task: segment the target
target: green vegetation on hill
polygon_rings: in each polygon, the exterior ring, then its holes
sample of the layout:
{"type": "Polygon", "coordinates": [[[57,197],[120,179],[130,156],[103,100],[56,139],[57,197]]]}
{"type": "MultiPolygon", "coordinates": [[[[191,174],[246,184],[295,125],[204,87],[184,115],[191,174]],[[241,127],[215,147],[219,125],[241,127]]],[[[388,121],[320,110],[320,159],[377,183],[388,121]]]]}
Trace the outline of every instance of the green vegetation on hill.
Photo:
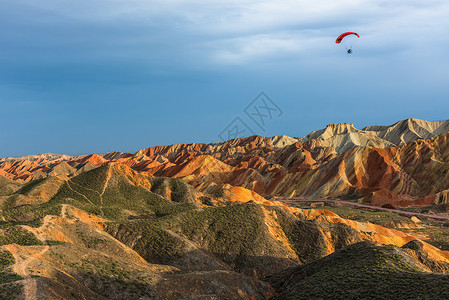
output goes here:
{"type": "Polygon", "coordinates": [[[347,245],[361,241],[360,237],[357,231],[348,225],[341,223],[335,223],[321,222],[317,219],[309,220],[301,220],[296,218],[285,210],[275,206],[273,209],[278,217],[278,221],[288,238],[290,243],[297,254],[300,260],[304,263],[310,262],[323,257],[328,254],[328,241],[331,240],[333,247],[337,250],[342,248],[347,245]]]}
{"type": "Polygon", "coordinates": [[[22,288],[22,284],[16,283],[15,282],[22,279],[22,277],[12,272],[8,267],[12,266],[15,262],[14,256],[8,251],[0,251],[0,299],[16,299],[20,294],[22,288]]]}
{"type": "Polygon", "coordinates": [[[377,246],[370,242],[362,242],[348,246],[326,257],[302,266],[291,269],[269,278],[269,281],[279,294],[273,299],[388,299],[392,297],[399,299],[447,299],[449,295],[449,275],[429,273],[424,273],[410,256],[406,255],[401,249],[393,246],[377,246]]]}
{"type": "MultiPolygon", "coordinates": [[[[125,219],[128,215],[124,213],[124,210],[130,211],[133,215],[142,216],[156,215],[161,216],[191,209],[197,206],[192,203],[176,203],[166,199],[157,194],[150,191],[143,187],[134,185],[127,177],[114,169],[110,170],[111,166],[103,166],[77,176],[63,185],[50,203],[69,203],[94,214],[113,220],[125,219]],[[107,172],[113,172],[108,179],[107,172]]],[[[172,184],[175,188],[174,194],[177,200],[181,202],[187,197],[187,190],[184,185],[177,182],[172,184]]]]}
{"type": "MultiPolygon", "coordinates": [[[[424,220],[417,225],[407,216],[402,216],[394,212],[377,210],[369,210],[344,206],[321,206],[317,208],[331,211],[337,214],[343,218],[363,222],[368,222],[386,227],[404,231],[411,235],[421,236],[425,236],[424,240],[428,243],[442,250],[449,251],[449,242],[448,238],[449,234],[449,223],[445,222],[437,221],[430,219],[424,220]],[[409,224],[411,228],[407,228],[407,224],[409,224]]],[[[294,206],[304,209],[310,209],[310,203],[298,202],[294,206]]],[[[407,210],[420,212],[418,208],[409,209],[407,210]]]]}
{"type": "Polygon", "coordinates": [[[223,256],[240,254],[241,255],[259,255],[263,249],[266,254],[274,254],[278,247],[272,246],[277,244],[275,241],[269,240],[268,229],[264,222],[264,217],[260,206],[249,204],[240,204],[231,206],[219,207],[210,207],[206,208],[201,211],[191,211],[181,215],[175,222],[178,231],[190,239],[201,243],[206,246],[209,251],[219,254],[223,256]]]}
{"type": "Polygon", "coordinates": [[[42,183],[47,179],[45,178],[41,178],[43,179],[38,179],[31,181],[23,186],[20,190],[17,191],[17,193],[25,195],[27,195],[32,189],[36,187],[42,183]]]}
{"type": "Polygon", "coordinates": [[[199,199],[203,205],[212,206],[214,206],[214,204],[211,198],[207,196],[200,196],[199,199]]]}
{"type": "MultiPolygon", "coordinates": [[[[308,221],[299,211],[295,214],[284,208],[253,203],[237,204],[223,201],[223,189],[212,195],[198,197],[199,193],[179,179],[161,178],[148,178],[129,169],[110,165],[91,170],[64,182],[51,200],[41,204],[16,206],[6,195],[3,199],[0,245],[15,243],[24,247],[43,244],[32,232],[19,225],[40,226],[44,217],[49,214],[61,216],[61,204],[69,204],[107,219],[106,230],[110,236],[100,232],[93,219],[64,205],[65,220],[57,218],[48,220],[49,240],[45,242],[49,250],[43,254],[45,263],[30,273],[43,283],[47,278],[42,275],[46,268],[63,271],[55,275],[53,284],[64,292],[65,280],[76,282],[71,291],[72,296],[91,295],[114,299],[159,298],[160,286],[166,284],[168,289],[161,298],[175,295],[180,297],[191,296],[182,294],[199,286],[204,296],[213,289],[212,297],[220,295],[221,291],[233,286],[239,291],[245,289],[239,280],[246,277],[249,290],[258,288],[256,280],[269,276],[268,281],[278,290],[275,299],[384,299],[392,295],[396,298],[426,298],[426,292],[439,298],[449,298],[449,275],[435,274],[449,272],[449,265],[429,259],[418,242],[406,244],[403,249],[391,246],[383,247],[361,241],[359,231],[343,223],[332,223],[321,217],[308,221]],[[190,278],[186,286],[171,294],[171,285],[179,287],[185,278],[190,278]],[[137,252],[146,262],[109,236],[115,238],[137,252]],[[217,274],[222,274],[226,281],[216,283],[217,274]],[[423,264],[435,273],[423,273],[423,264]],[[325,256],[333,249],[342,249],[329,256],[325,256]],[[203,205],[196,204],[196,197],[203,205]]],[[[324,206],[319,208],[331,210],[348,219],[384,224],[411,220],[389,212],[367,211],[345,207],[324,206]]],[[[0,252],[0,299],[7,299],[20,294],[20,286],[14,282],[21,278],[10,271],[14,258],[8,251],[0,252]]],[[[30,193],[44,181],[35,181],[21,188],[20,193],[30,193]]],[[[35,252],[19,247],[19,254],[39,260],[35,252]]],[[[445,227],[441,226],[439,241],[444,242],[445,227]]]]}
{"type": "Polygon", "coordinates": [[[164,198],[168,197],[167,196],[167,191],[168,185],[167,183],[168,179],[163,177],[153,177],[155,178],[151,178],[151,192],[155,193],[159,195],[164,198]]]}
{"type": "Polygon", "coordinates": [[[449,223],[445,222],[444,223],[438,222],[429,222],[425,224],[424,223],[422,228],[418,228],[416,229],[410,230],[411,235],[415,233],[423,234],[429,238],[424,241],[442,250],[449,251],[449,223]]]}
{"type": "Polygon", "coordinates": [[[175,202],[180,202],[184,203],[188,202],[192,202],[193,201],[189,201],[189,197],[188,188],[187,184],[186,184],[180,180],[175,178],[170,179],[171,196],[171,200],[175,202]]]}
{"type": "Polygon", "coordinates": [[[51,202],[35,205],[27,205],[19,206],[3,210],[0,214],[4,219],[3,221],[0,221],[0,228],[8,227],[14,225],[27,225],[33,227],[38,227],[42,225],[42,219],[47,215],[60,215],[61,210],[61,206],[57,203],[51,202]]]}
{"type": "Polygon", "coordinates": [[[0,269],[3,270],[7,267],[8,267],[14,264],[15,262],[14,256],[8,251],[0,251],[0,269]]]}
{"type": "Polygon", "coordinates": [[[129,268],[115,261],[110,261],[106,262],[89,259],[81,259],[81,263],[72,263],[68,265],[79,272],[78,276],[84,279],[87,287],[96,293],[110,299],[139,299],[142,297],[151,295],[153,293],[147,283],[152,279],[144,277],[135,278],[137,274],[129,270],[129,268]]]}
{"type": "Polygon", "coordinates": [[[106,165],[107,166],[100,167],[87,172],[82,173],[79,175],[72,178],[70,182],[77,186],[84,188],[83,191],[88,190],[92,191],[95,194],[102,190],[107,178],[110,166],[106,165]]]}
{"type": "MultiPolygon", "coordinates": [[[[379,210],[373,211],[369,211],[365,209],[361,209],[345,206],[336,206],[326,205],[324,206],[316,207],[316,209],[320,209],[327,210],[331,211],[339,215],[340,217],[361,222],[369,222],[383,226],[385,226],[389,223],[394,222],[408,222],[411,220],[407,217],[398,215],[397,213],[387,211],[379,210]]],[[[292,206],[298,207],[304,209],[310,209],[310,203],[303,203],[297,202],[299,203],[292,206]]]]}
{"type": "Polygon", "coordinates": [[[220,189],[216,191],[211,195],[214,199],[220,198],[224,198],[226,196],[224,190],[225,189],[220,189]]]}
{"type": "Polygon", "coordinates": [[[167,216],[116,224],[109,224],[107,229],[112,235],[126,244],[133,245],[134,250],[150,261],[155,262],[161,262],[160,253],[164,253],[170,259],[163,262],[173,262],[185,255],[192,250],[186,250],[184,239],[193,242],[196,247],[203,249],[213,254],[232,266],[239,271],[251,273],[254,269],[261,274],[271,274],[284,268],[296,265],[297,261],[293,254],[283,245],[270,234],[269,229],[264,220],[264,214],[260,205],[252,204],[240,204],[221,207],[209,207],[202,209],[191,209],[182,213],[166,215],[167,216]]]}
{"type": "Polygon", "coordinates": [[[178,203],[194,203],[195,201],[193,194],[195,191],[192,187],[185,183],[181,180],[176,178],[154,177],[150,179],[151,185],[151,192],[158,194],[162,197],[178,203]]]}
{"type": "Polygon", "coordinates": [[[132,244],[134,249],[147,260],[154,263],[168,263],[182,255],[185,246],[185,242],[169,233],[167,230],[161,228],[154,223],[146,220],[139,220],[134,222],[127,222],[123,224],[110,224],[108,230],[112,234],[118,239],[127,244],[132,244]]]}
{"type": "Polygon", "coordinates": [[[4,177],[0,175],[0,197],[3,196],[7,196],[15,192],[19,189],[20,189],[22,185],[19,183],[4,177]]]}
{"type": "Polygon", "coordinates": [[[42,245],[42,243],[39,239],[38,240],[34,234],[22,228],[18,227],[11,227],[4,230],[3,234],[0,234],[0,245],[5,245],[12,244],[14,243],[22,246],[41,245],[42,245]]]}
{"type": "Polygon", "coordinates": [[[2,205],[2,209],[5,210],[15,207],[17,203],[17,199],[18,195],[14,195],[10,196],[4,201],[2,205]]]}

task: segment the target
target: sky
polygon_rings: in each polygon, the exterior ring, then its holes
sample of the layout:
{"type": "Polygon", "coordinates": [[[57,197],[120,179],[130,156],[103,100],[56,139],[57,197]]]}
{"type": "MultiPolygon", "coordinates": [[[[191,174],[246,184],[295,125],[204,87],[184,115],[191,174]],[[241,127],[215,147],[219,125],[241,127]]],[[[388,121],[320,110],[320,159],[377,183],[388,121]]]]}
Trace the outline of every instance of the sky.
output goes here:
{"type": "Polygon", "coordinates": [[[232,134],[273,136],[277,135],[304,136],[331,123],[354,123],[356,129],[371,125],[389,125],[403,119],[447,120],[449,108],[449,2],[436,0],[406,0],[387,1],[357,0],[284,0],[270,1],[248,0],[166,0],[162,1],[142,0],[0,0],[0,157],[17,156],[50,152],[74,155],[115,151],[134,152],[151,146],[198,142],[210,143],[232,138],[232,134]],[[345,31],[356,31],[360,36],[350,55],[334,39],[345,31]]]}

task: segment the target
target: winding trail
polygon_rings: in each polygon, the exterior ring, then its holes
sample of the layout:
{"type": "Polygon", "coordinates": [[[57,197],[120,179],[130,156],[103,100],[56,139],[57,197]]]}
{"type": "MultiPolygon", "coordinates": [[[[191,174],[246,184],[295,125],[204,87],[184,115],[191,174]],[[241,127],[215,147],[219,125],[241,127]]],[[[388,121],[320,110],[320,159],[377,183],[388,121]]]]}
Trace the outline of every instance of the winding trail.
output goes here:
{"type": "MultiPolygon", "coordinates": [[[[37,299],[37,279],[32,276],[34,272],[34,268],[39,268],[40,264],[36,267],[35,263],[46,254],[50,247],[49,245],[39,246],[24,247],[13,244],[2,246],[12,253],[15,259],[15,263],[12,267],[13,271],[24,278],[22,281],[23,287],[23,295],[25,300],[32,300],[37,299]],[[42,247],[41,251],[37,253],[32,253],[27,249],[33,249],[42,247]]],[[[46,238],[42,235],[41,230],[48,226],[52,216],[46,216],[42,225],[36,229],[26,226],[25,228],[29,231],[33,232],[36,237],[43,243],[45,244],[46,238]]]]}
{"type": "MultiPolygon", "coordinates": [[[[111,167],[108,167],[106,178],[102,189],[101,194],[99,191],[91,189],[87,187],[79,185],[84,189],[89,190],[99,195],[100,203],[100,207],[99,207],[101,214],[102,217],[104,217],[103,204],[103,196],[108,186],[110,180],[112,176],[112,171],[111,167]]],[[[72,188],[69,182],[69,180],[65,180],[70,190],[83,197],[91,204],[94,205],[94,203],[85,195],[77,191],[72,188]]],[[[71,182],[75,185],[77,183],[71,182]]]]}
{"type": "Polygon", "coordinates": [[[85,198],[89,203],[93,205],[93,202],[89,199],[83,194],[73,189],[70,185],[69,180],[66,180],[66,182],[70,190],[71,190],[77,194],[85,198]]]}
{"type": "Polygon", "coordinates": [[[323,200],[317,200],[297,199],[277,199],[274,201],[287,202],[331,202],[355,206],[363,208],[375,209],[376,210],[388,211],[408,216],[420,216],[428,218],[436,219],[440,220],[449,221],[449,217],[448,216],[444,216],[428,214],[414,212],[406,211],[398,209],[393,209],[374,206],[347,201],[339,200],[331,200],[327,199],[323,200]]]}
{"type": "Polygon", "coordinates": [[[99,192],[100,200],[101,205],[100,206],[101,216],[104,217],[103,204],[103,196],[105,192],[111,178],[112,174],[112,169],[110,165],[108,168],[107,174],[101,195],[99,192]]]}
{"type": "Polygon", "coordinates": [[[68,218],[68,204],[62,204],[61,211],[61,216],[64,218],[68,218]]]}
{"type": "Polygon", "coordinates": [[[26,270],[49,250],[49,245],[45,246],[44,245],[44,249],[38,253],[25,259],[21,261],[17,261],[17,266],[16,273],[20,275],[25,278],[23,282],[24,286],[24,296],[25,300],[32,300],[37,299],[37,285],[36,278],[32,277],[34,271],[26,270]]]}

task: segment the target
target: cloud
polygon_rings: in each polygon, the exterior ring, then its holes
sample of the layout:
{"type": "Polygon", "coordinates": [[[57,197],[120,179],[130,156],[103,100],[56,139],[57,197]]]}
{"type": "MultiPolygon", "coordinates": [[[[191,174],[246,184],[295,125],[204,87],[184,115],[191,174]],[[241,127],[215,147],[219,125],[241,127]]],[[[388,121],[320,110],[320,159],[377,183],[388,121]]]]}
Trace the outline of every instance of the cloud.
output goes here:
{"type": "MultiPolygon", "coordinates": [[[[250,99],[262,89],[277,100],[290,118],[278,132],[270,131],[265,134],[297,134],[304,128],[316,129],[330,121],[363,122],[377,123],[388,115],[391,123],[404,116],[419,116],[426,105],[429,120],[444,115],[447,107],[449,60],[447,53],[449,46],[449,2],[441,0],[278,0],[274,1],[246,0],[76,0],[2,0],[0,14],[0,104],[9,117],[1,120],[9,131],[7,149],[12,155],[19,151],[56,151],[48,146],[57,143],[71,145],[75,139],[82,152],[95,148],[84,148],[91,142],[99,146],[109,140],[111,150],[120,150],[121,146],[112,144],[117,138],[116,130],[122,130],[128,138],[156,144],[194,140],[220,132],[222,124],[211,122],[199,132],[185,125],[212,115],[226,121],[250,99]],[[353,55],[348,55],[334,42],[339,33],[350,30],[360,33],[361,37],[353,55]],[[57,130],[40,141],[40,150],[34,145],[35,127],[42,119],[46,120],[40,130],[57,130]],[[112,124],[110,128],[103,127],[104,140],[97,140],[98,135],[92,134],[86,143],[80,135],[89,135],[89,127],[97,128],[99,123],[112,124]],[[18,131],[11,125],[19,119],[22,129],[18,131]],[[52,113],[48,113],[48,107],[61,107],[52,113]],[[230,109],[216,109],[224,104],[230,105],[230,109]],[[428,103],[438,103],[438,110],[428,103]]],[[[67,145],[62,152],[75,151],[67,145]]]]}
{"type": "Polygon", "coordinates": [[[249,65],[253,63],[294,60],[300,57],[308,58],[314,50],[317,56],[324,54],[333,55],[326,49],[335,48],[333,41],[338,34],[347,30],[360,32],[363,42],[358,46],[369,51],[400,53],[428,47],[446,47],[449,39],[445,31],[449,26],[449,4],[445,1],[432,0],[428,1],[344,0],[331,1],[327,0],[281,0],[277,1],[235,0],[178,0],[156,1],[134,0],[81,0],[77,1],[45,0],[40,1],[18,0],[5,6],[12,13],[10,18],[17,18],[26,25],[15,24],[15,31],[7,37],[13,40],[12,52],[25,57],[28,48],[36,49],[36,59],[61,60],[73,59],[92,60],[132,60],[147,64],[183,65],[193,67],[199,65],[249,65]]]}

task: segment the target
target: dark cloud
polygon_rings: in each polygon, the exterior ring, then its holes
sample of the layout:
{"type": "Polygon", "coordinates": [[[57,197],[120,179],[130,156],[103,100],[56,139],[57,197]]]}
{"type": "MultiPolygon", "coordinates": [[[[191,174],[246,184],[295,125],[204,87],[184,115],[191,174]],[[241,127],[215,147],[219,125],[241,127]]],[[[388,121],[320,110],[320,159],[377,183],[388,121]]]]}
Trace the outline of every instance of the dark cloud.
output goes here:
{"type": "Polygon", "coordinates": [[[449,26],[449,5],[444,1],[401,1],[321,0],[313,2],[302,0],[260,1],[165,1],[123,0],[105,1],[17,0],[3,3],[0,13],[0,107],[9,115],[0,119],[1,139],[10,141],[0,147],[0,156],[41,152],[55,152],[56,143],[61,152],[74,153],[72,137],[81,138],[80,131],[86,132],[85,141],[77,144],[77,151],[96,152],[111,150],[131,150],[152,144],[213,140],[228,120],[234,119],[251,99],[263,90],[279,101],[286,113],[283,120],[266,132],[256,132],[264,135],[287,134],[295,136],[308,134],[307,128],[316,129],[326,123],[335,121],[369,124],[390,123],[406,116],[441,120],[440,112],[448,108],[445,101],[448,91],[449,60],[447,56],[449,37],[445,31],[449,26]],[[353,55],[348,55],[334,43],[336,35],[348,29],[362,34],[353,55]],[[192,120],[210,122],[200,130],[192,124],[192,120]],[[420,103],[423,99],[439,110],[423,109],[420,103]],[[45,132],[39,141],[28,127],[45,132]],[[96,129],[89,133],[88,127],[101,130],[103,136],[99,139],[96,129]],[[127,138],[118,138],[113,133],[125,133],[127,138]],[[156,130],[150,129],[158,124],[165,124],[156,130]],[[19,127],[10,126],[18,121],[19,127]]]}

